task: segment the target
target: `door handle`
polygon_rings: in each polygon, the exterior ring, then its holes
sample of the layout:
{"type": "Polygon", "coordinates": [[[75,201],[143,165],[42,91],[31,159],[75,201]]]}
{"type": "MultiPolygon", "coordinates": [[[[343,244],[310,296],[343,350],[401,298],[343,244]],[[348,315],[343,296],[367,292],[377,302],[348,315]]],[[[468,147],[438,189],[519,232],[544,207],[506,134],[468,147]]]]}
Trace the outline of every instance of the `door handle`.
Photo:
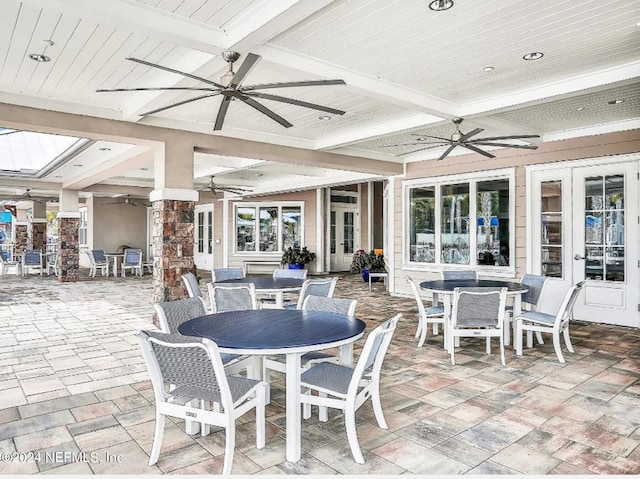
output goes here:
{"type": "Polygon", "coordinates": [[[574,259],[575,260],[584,260],[587,258],[584,256],[579,255],[581,254],[575,254],[574,259]]]}

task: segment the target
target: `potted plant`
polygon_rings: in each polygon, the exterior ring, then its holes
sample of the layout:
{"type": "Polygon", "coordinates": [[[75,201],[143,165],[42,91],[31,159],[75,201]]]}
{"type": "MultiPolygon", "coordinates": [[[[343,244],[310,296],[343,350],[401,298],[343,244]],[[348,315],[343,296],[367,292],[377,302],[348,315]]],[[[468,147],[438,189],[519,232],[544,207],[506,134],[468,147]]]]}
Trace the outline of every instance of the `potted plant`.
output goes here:
{"type": "MultiPolygon", "coordinates": [[[[381,250],[372,250],[368,253],[362,249],[356,251],[352,258],[351,269],[351,274],[362,274],[363,280],[367,282],[369,279],[369,272],[374,272],[378,273],[386,272],[386,266],[383,253],[381,250]]],[[[372,278],[373,282],[378,281],[380,278],[372,278]]]]}
{"type": "Polygon", "coordinates": [[[303,269],[305,265],[310,263],[315,260],[316,254],[312,252],[305,246],[301,248],[297,247],[290,247],[285,250],[280,261],[282,265],[287,264],[289,269],[303,269]]]}

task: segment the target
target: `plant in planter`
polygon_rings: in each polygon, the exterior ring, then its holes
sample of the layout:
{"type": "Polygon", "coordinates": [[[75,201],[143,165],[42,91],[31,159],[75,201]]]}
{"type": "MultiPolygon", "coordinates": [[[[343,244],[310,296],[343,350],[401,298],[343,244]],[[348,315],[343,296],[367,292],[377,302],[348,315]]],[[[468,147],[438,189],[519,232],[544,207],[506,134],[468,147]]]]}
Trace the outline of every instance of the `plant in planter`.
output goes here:
{"type": "Polygon", "coordinates": [[[313,252],[311,252],[306,246],[301,248],[291,247],[287,248],[284,252],[281,259],[281,265],[288,264],[289,269],[303,269],[305,265],[310,263],[314,261],[317,255],[313,252]]]}
{"type": "MultiPolygon", "coordinates": [[[[374,250],[367,252],[363,250],[357,250],[353,256],[351,266],[351,274],[362,274],[364,281],[368,281],[369,272],[381,273],[386,271],[386,266],[382,252],[374,250]]],[[[376,281],[380,278],[372,278],[372,281],[376,281]]]]}

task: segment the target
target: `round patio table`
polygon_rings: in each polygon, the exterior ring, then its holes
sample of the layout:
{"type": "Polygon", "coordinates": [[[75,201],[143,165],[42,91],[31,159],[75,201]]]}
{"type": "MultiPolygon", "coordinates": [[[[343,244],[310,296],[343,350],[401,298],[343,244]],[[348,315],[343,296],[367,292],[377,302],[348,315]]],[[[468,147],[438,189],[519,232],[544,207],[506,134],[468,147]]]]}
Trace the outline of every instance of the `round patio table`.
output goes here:
{"type": "MultiPolygon", "coordinates": [[[[450,327],[451,312],[453,293],[456,288],[507,288],[507,296],[513,298],[513,317],[518,317],[521,313],[521,296],[528,291],[528,287],[522,283],[496,280],[464,279],[460,279],[424,281],[420,283],[421,289],[433,293],[433,304],[438,303],[438,295],[442,294],[443,298],[445,322],[445,346],[448,352],[454,344],[450,344],[448,331],[450,327]]],[[[505,321],[505,344],[509,346],[510,342],[509,323],[505,321]]]]}
{"type": "Polygon", "coordinates": [[[295,292],[300,290],[305,280],[298,278],[273,278],[273,276],[256,276],[254,277],[248,277],[237,279],[218,281],[213,284],[230,284],[249,283],[254,285],[256,294],[269,294],[275,296],[275,308],[283,308],[283,297],[285,292],[295,292]]]}
{"type": "Polygon", "coordinates": [[[347,365],[351,364],[353,353],[353,343],[364,334],[365,326],[364,322],[351,316],[316,311],[287,309],[263,309],[261,310],[231,311],[203,316],[185,322],[178,329],[181,334],[191,336],[204,337],[215,341],[222,353],[263,356],[267,355],[284,354],[286,359],[286,459],[291,462],[297,462],[301,456],[301,412],[300,391],[301,355],[307,352],[337,347],[341,348],[340,357],[347,365]]]}

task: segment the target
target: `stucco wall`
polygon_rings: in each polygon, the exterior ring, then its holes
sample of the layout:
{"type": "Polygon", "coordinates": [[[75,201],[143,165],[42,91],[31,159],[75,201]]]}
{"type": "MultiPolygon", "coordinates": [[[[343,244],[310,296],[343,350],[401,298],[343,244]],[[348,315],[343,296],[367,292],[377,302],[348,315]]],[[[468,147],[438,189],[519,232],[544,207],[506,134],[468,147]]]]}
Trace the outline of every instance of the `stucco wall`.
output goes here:
{"type": "Polygon", "coordinates": [[[394,282],[393,293],[409,295],[410,290],[405,280],[407,273],[417,282],[440,277],[436,266],[410,269],[403,267],[403,238],[402,223],[403,207],[402,200],[403,180],[427,178],[466,173],[488,171],[504,168],[515,168],[515,248],[515,273],[512,277],[517,278],[526,271],[526,166],[530,165],[593,158],[640,152],[640,130],[632,130],[604,135],[599,135],[540,144],[538,150],[522,150],[508,149],[491,152],[497,156],[492,160],[476,154],[446,157],[443,161],[431,160],[409,163],[406,169],[406,176],[396,177],[394,191],[394,229],[393,234],[394,282]]]}

